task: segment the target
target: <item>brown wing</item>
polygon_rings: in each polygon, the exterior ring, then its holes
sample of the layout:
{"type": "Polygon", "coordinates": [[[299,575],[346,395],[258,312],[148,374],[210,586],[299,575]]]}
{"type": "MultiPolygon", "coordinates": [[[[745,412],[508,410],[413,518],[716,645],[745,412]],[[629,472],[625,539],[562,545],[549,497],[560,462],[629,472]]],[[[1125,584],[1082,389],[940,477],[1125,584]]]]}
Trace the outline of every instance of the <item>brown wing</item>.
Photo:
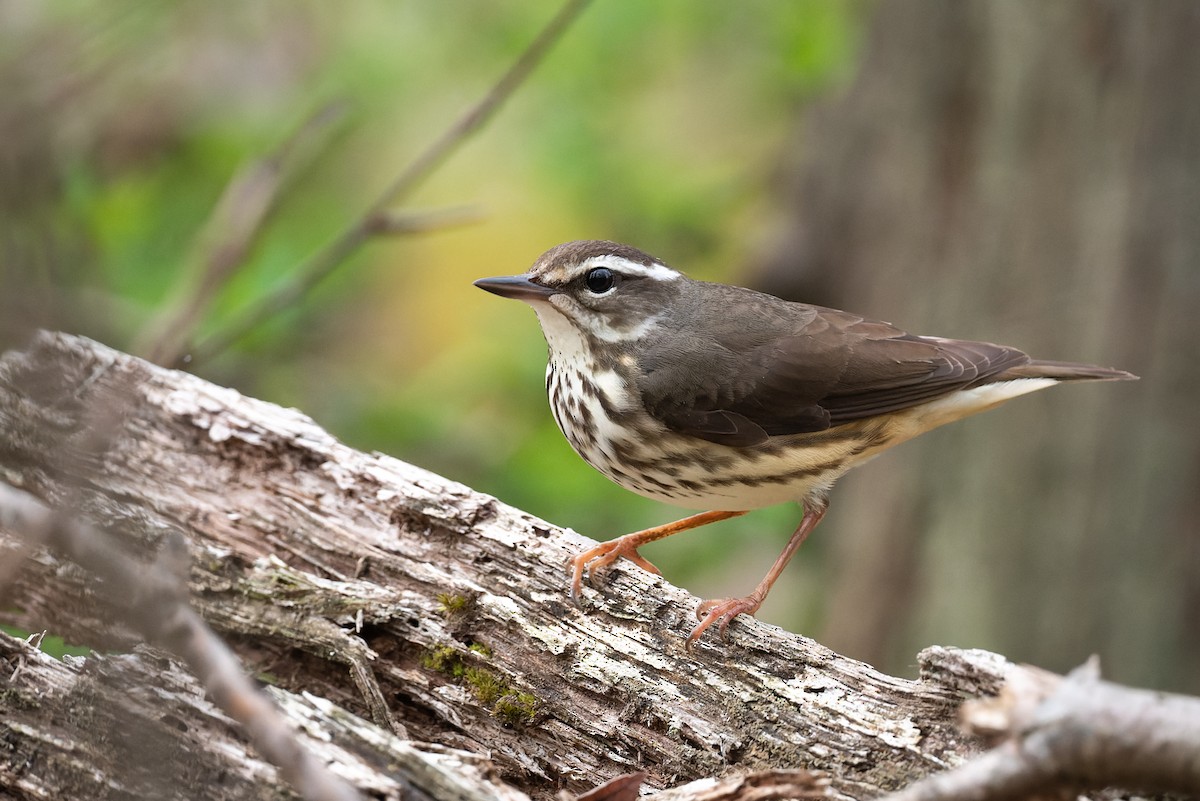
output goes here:
{"type": "Polygon", "coordinates": [[[715,319],[710,308],[704,319],[719,321],[702,330],[682,328],[649,347],[641,363],[644,372],[639,386],[648,411],[671,429],[724,444],[740,446],[758,444],[769,436],[817,431],[854,420],[912,407],[954,390],[982,382],[1010,368],[1030,362],[1028,356],[1017,349],[986,343],[913,336],[891,325],[831,309],[786,302],[740,289],[721,298],[715,319]]]}

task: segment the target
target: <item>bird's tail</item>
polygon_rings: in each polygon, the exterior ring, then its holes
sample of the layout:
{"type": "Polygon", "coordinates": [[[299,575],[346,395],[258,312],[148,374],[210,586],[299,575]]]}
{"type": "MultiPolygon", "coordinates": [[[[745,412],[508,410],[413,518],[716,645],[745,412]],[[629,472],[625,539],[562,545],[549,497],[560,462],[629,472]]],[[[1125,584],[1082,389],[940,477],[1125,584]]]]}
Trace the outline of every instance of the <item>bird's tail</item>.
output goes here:
{"type": "Polygon", "coordinates": [[[1031,360],[1027,363],[1013,366],[994,376],[992,380],[1004,380],[1022,378],[1048,378],[1060,381],[1073,381],[1077,380],[1090,381],[1136,380],[1140,377],[1126,371],[1088,364],[1043,360],[1031,360]]]}

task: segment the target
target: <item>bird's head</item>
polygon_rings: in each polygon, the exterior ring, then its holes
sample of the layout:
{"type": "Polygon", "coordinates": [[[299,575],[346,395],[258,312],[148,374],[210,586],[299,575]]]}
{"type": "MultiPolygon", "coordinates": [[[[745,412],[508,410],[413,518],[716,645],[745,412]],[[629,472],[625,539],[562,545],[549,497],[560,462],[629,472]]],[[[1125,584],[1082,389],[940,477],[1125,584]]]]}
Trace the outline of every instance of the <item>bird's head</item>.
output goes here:
{"type": "Polygon", "coordinates": [[[527,273],[521,275],[480,279],[474,285],[495,294],[528,302],[537,312],[544,332],[552,348],[556,345],[555,339],[571,333],[561,327],[567,325],[586,336],[612,343],[639,339],[646,334],[672,305],[686,278],[659,260],[633,247],[606,241],[576,241],[558,245],[541,255],[527,273]]]}

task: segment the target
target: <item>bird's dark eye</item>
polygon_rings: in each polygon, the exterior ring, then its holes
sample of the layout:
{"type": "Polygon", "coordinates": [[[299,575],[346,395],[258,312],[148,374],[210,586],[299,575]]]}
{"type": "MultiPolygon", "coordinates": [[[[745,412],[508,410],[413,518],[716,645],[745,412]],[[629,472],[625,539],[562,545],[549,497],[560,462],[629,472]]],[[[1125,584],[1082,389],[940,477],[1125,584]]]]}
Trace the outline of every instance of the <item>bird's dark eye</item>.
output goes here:
{"type": "Polygon", "coordinates": [[[585,283],[589,291],[596,294],[602,294],[612,289],[616,282],[617,275],[611,270],[603,267],[598,267],[590,270],[585,277],[585,283]]]}

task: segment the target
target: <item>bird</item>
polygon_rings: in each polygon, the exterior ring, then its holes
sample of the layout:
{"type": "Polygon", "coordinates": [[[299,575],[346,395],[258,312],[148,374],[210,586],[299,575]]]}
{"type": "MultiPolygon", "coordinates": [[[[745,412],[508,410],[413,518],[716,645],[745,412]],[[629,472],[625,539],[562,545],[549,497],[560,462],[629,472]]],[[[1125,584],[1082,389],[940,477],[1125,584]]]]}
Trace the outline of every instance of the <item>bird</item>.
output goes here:
{"type": "Polygon", "coordinates": [[[586,462],[624,489],[669,504],[702,511],[677,521],[618,537],[578,554],[570,561],[572,599],[579,604],[585,572],[593,578],[622,557],[655,575],[661,572],[637,551],[641,546],[674,534],[763,507],[797,501],[803,509],[798,526],[762,581],[747,596],[701,601],[685,645],[690,647],[715,623],[722,638],[736,616],[756,613],[785,566],[827,512],[829,492],[839,477],[883,451],[937,427],[995,407],[1015,397],[1068,381],[1136,380],[1130,372],[1087,364],[1035,359],[1013,347],[984,342],[914,335],[890,324],[840,310],[786,300],[742,287],[694,280],[634,246],[600,240],[566,242],[544,252],[524,274],[478,279],[474,285],[533,307],[548,346],[546,388],[553,417],[570,445],[586,462]]]}

